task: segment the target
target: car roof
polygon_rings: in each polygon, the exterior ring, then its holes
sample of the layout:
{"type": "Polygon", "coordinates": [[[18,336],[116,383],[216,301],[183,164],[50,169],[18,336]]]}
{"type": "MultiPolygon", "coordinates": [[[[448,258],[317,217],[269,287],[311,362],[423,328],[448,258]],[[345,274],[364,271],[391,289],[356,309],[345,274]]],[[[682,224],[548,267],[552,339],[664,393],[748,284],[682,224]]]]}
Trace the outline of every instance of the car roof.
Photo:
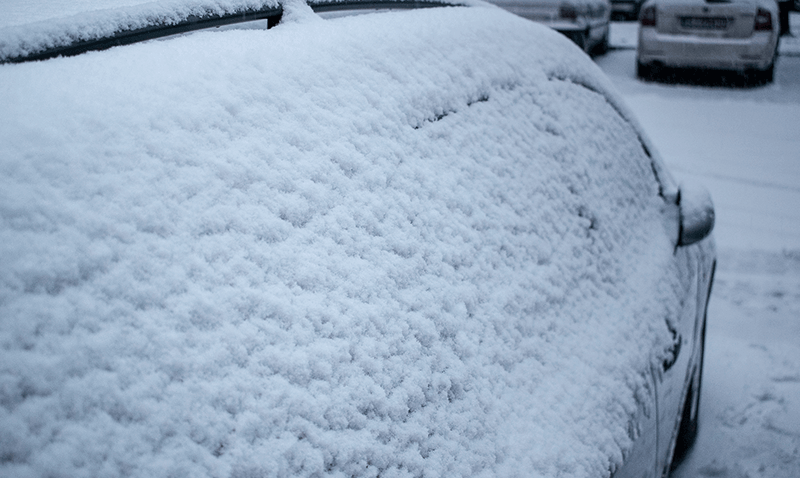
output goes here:
{"type": "Polygon", "coordinates": [[[619,463],[633,436],[628,424],[646,385],[645,374],[676,287],[661,272],[674,253],[660,216],[664,204],[650,155],[607,80],[589,58],[559,34],[490,6],[389,12],[323,21],[302,4],[284,4],[283,21],[273,29],[211,31],[65,58],[1,66],[0,179],[0,295],[8,400],[15,445],[4,465],[28,473],[171,475],[510,476],[521,472],[545,476],[604,476],[619,463]]]}

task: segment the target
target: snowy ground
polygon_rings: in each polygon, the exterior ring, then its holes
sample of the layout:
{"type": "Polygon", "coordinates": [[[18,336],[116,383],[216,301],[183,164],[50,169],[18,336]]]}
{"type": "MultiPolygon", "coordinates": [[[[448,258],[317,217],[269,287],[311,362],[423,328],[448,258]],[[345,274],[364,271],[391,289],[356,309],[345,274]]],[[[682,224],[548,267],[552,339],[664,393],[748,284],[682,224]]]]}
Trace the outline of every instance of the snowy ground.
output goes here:
{"type": "Polygon", "coordinates": [[[699,441],[683,464],[673,474],[673,478],[704,477],[760,477],[793,478],[800,476],[800,185],[800,14],[792,14],[794,37],[782,38],[775,84],[759,87],[733,87],[715,84],[696,85],[691,81],[672,83],[644,83],[634,78],[636,23],[614,23],[611,40],[614,50],[596,60],[617,85],[679,179],[703,181],[715,198],[718,216],[716,235],[720,252],[714,292],[710,306],[699,441]]]}

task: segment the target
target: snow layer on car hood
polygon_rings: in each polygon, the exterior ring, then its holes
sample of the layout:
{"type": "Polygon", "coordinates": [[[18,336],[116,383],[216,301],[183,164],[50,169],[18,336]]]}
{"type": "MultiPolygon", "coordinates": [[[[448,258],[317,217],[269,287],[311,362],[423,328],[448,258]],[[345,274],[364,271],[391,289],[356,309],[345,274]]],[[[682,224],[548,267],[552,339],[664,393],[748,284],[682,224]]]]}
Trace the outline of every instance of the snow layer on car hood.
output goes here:
{"type": "Polygon", "coordinates": [[[386,13],[308,23],[312,16],[292,13],[276,29],[209,32],[38,63],[0,66],[0,458],[3,476],[564,476],[604,476],[619,463],[635,432],[628,425],[638,401],[649,402],[645,369],[669,338],[664,322],[680,289],[672,263],[672,246],[659,219],[663,205],[649,161],[631,128],[598,92],[608,87],[592,61],[556,33],[489,6],[386,13]]]}

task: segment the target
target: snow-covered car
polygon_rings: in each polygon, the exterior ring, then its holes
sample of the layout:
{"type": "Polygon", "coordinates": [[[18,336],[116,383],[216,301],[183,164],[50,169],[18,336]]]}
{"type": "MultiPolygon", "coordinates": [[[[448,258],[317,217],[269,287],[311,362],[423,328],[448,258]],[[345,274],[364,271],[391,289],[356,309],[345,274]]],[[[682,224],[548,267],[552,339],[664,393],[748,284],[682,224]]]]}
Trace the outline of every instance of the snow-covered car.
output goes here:
{"type": "Polygon", "coordinates": [[[463,476],[660,477],[696,434],[706,309],[714,269],[713,208],[704,188],[678,185],[600,68],[561,34],[487,4],[400,10],[420,3],[327,3],[177,0],[121,7],[0,27],[0,318],[0,476],[374,477],[463,476]],[[323,20],[315,11],[361,6],[389,10],[323,20]],[[253,22],[109,48],[116,44],[244,20],[253,22]]]}
{"type": "Polygon", "coordinates": [[[611,4],[609,0],[488,0],[492,3],[515,14],[536,22],[544,24],[563,34],[569,38],[587,53],[604,53],[609,47],[609,28],[611,9],[611,4]]]}
{"type": "Polygon", "coordinates": [[[655,69],[662,67],[703,68],[740,71],[761,82],[771,82],[773,78],[779,34],[778,12],[777,3],[773,0],[736,0],[723,2],[700,0],[649,0],[642,8],[639,19],[640,26],[637,49],[637,75],[644,78],[651,77],[655,69]]]}

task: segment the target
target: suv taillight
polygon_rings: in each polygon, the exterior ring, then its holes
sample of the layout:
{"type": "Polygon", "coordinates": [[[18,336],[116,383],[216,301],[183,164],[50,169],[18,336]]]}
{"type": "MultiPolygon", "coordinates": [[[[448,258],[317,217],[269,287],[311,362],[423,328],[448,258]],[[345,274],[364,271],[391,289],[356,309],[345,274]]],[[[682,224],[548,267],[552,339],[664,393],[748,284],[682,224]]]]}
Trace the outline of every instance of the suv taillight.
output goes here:
{"type": "Polygon", "coordinates": [[[640,25],[643,27],[656,27],[656,7],[652,5],[645,8],[641,11],[640,18],[640,25]]]}
{"type": "Polygon", "coordinates": [[[754,25],[754,31],[772,31],[772,19],[771,12],[767,10],[762,8],[758,8],[756,13],[754,25]]]}

